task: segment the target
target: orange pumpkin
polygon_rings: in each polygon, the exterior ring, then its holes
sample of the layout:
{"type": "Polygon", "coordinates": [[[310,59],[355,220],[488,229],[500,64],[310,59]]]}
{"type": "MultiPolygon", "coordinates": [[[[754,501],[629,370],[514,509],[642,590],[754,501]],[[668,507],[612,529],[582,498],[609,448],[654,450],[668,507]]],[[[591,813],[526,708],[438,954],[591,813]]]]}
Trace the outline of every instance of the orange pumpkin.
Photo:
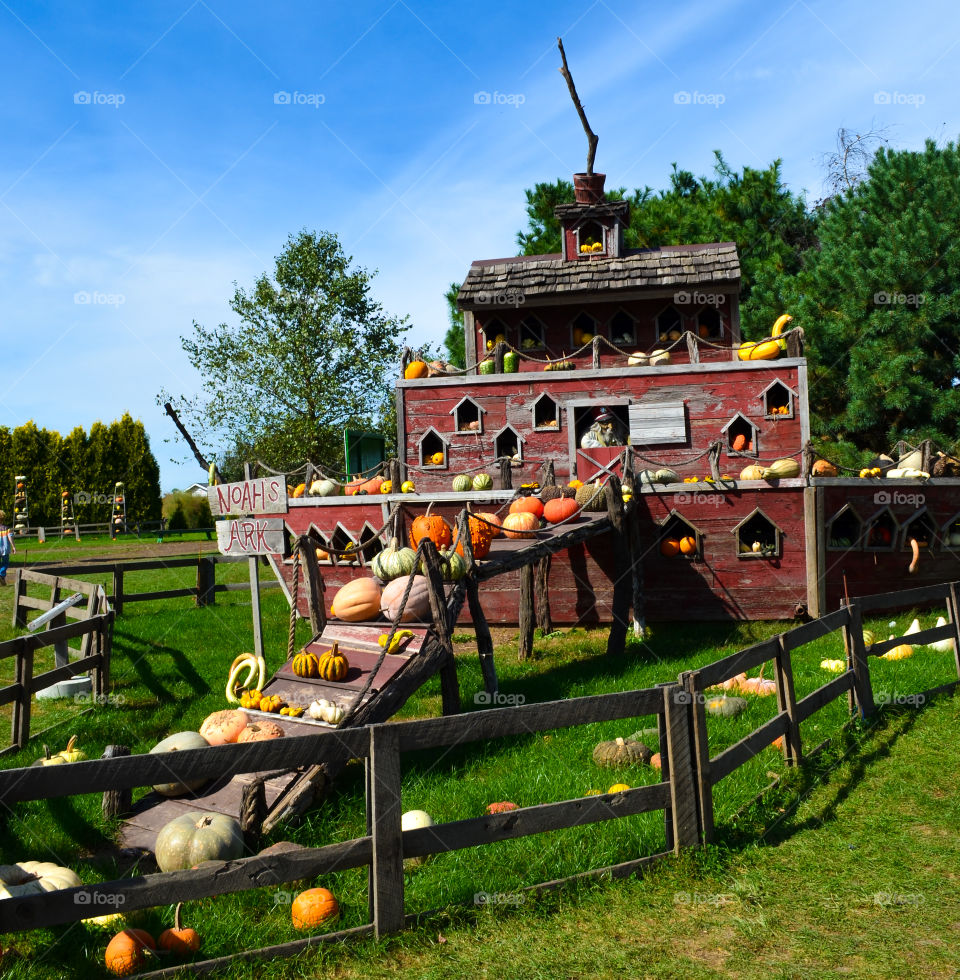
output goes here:
{"type": "Polygon", "coordinates": [[[532,496],[526,496],[518,498],[511,503],[509,509],[509,514],[528,512],[533,514],[538,518],[542,517],[544,512],[544,505],[538,497],[532,496]]]}
{"type": "Polygon", "coordinates": [[[358,578],[341,587],[334,597],[330,613],[337,618],[350,622],[358,622],[375,619],[379,617],[381,592],[379,585],[371,578],[358,578]]]}
{"type": "Polygon", "coordinates": [[[158,944],[159,948],[178,955],[185,956],[197,951],[200,946],[200,936],[194,928],[183,928],[181,914],[182,903],[178,903],[175,910],[175,923],[173,928],[169,928],[163,931],[158,938],[158,944]]]}
{"type": "Polygon", "coordinates": [[[732,443],[732,449],[735,451],[743,451],[747,446],[747,440],[746,436],[742,434],[738,434],[734,439],[732,443]]]}
{"type": "Polygon", "coordinates": [[[521,511],[508,514],[504,519],[502,525],[504,535],[509,538],[533,538],[535,530],[539,527],[539,519],[532,511],[521,511]]]}
{"type": "Polygon", "coordinates": [[[294,488],[292,495],[294,498],[298,498],[302,497],[306,489],[306,483],[301,483],[294,488]]]}
{"type": "Polygon", "coordinates": [[[411,528],[411,545],[415,550],[423,538],[430,538],[439,550],[444,550],[450,547],[452,540],[452,532],[448,523],[438,515],[431,514],[432,503],[425,513],[414,518],[411,528]]]}
{"type": "Polygon", "coordinates": [[[414,360],[408,364],[404,372],[404,378],[408,380],[428,377],[429,367],[426,362],[419,360],[414,360]]]}
{"type": "Polygon", "coordinates": [[[337,917],[339,913],[339,906],[335,896],[326,888],[313,888],[300,893],[294,900],[291,906],[292,921],[295,928],[301,930],[314,928],[337,917]]]}
{"type": "Polygon", "coordinates": [[[199,733],[207,740],[210,745],[220,745],[234,743],[247,725],[248,717],[243,711],[228,709],[215,712],[208,716],[200,726],[199,733]]]}
{"type": "Polygon", "coordinates": [[[272,739],[284,737],[285,733],[279,726],[269,721],[262,721],[249,724],[240,734],[237,740],[238,743],[245,743],[272,739]]]}
{"type": "Polygon", "coordinates": [[[838,477],[838,468],[832,463],[824,459],[817,459],[813,465],[811,471],[811,475],[819,477],[838,477]]]}
{"type": "Polygon", "coordinates": [[[557,523],[572,518],[579,512],[580,508],[575,499],[571,498],[560,497],[549,501],[543,507],[543,518],[550,523],[557,523]]]}
{"type": "Polygon", "coordinates": [[[688,535],[681,538],[679,542],[679,549],[682,554],[687,555],[692,555],[696,553],[697,549],[697,542],[695,536],[688,535]]]}
{"type": "Polygon", "coordinates": [[[118,976],[126,976],[141,968],[146,963],[149,953],[157,949],[153,937],[146,931],[139,929],[125,929],[110,940],[105,953],[105,963],[108,970],[118,976]]]}
{"type": "MultiPolygon", "coordinates": [[[[488,556],[494,529],[472,515],[467,518],[473,554],[475,559],[482,559],[488,556]]],[[[464,553],[462,540],[458,540],[456,551],[462,557],[464,553]]]]}
{"type": "Polygon", "coordinates": [[[489,512],[477,513],[478,518],[487,523],[484,525],[492,538],[498,537],[502,534],[501,527],[502,523],[501,519],[497,514],[489,512]]]}
{"type": "Polygon", "coordinates": [[[371,495],[380,493],[381,487],[384,481],[381,477],[375,477],[367,480],[359,479],[353,480],[345,486],[344,491],[345,495],[354,495],[361,492],[371,495]]]}
{"type": "Polygon", "coordinates": [[[680,541],[675,538],[666,538],[661,542],[660,549],[661,556],[669,557],[676,556],[680,550],[680,541]]]}

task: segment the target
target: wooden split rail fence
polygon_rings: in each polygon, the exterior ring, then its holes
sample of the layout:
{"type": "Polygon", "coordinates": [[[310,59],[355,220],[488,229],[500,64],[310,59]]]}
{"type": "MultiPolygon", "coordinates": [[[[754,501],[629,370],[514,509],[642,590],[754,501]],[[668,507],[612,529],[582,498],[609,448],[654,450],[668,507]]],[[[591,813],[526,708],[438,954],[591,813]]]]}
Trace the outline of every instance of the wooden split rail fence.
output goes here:
{"type": "MultiPolygon", "coordinates": [[[[249,558],[242,556],[226,556],[214,553],[195,556],[115,562],[96,562],[50,567],[48,574],[67,575],[112,575],[112,592],[106,596],[117,615],[122,614],[124,604],[128,603],[187,597],[193,597],[198,606],[214,605],[218,593],[234,591],[250,591],[250,582],[216,583],[216,566],[226,564],[247,563],[249,558]],[[196,579],[194,585],[174,589],[144,592],[132,592],[125,588],[125,574],[178,568],[196,568],[196,579]]],[[[280,587],[280,583],[274,579],[257,583],[260,590],[280,587]]]]}
{"type": "Polygon", "coordinates": [[[156,971],[148,977],[206,973],[239,958],[264,959],[294,954],[310,946],[365,935],[384,936],[413,922],[404,905],[404,858],[424,856],[650,812],[664,812],[664,850],[605,868],[589,870],[569,878],[530,886],[529,891],[552,889],[572,880],[592,876],[625,877],[670,854],[713,838],[712,787],[782,735],[787,763],[798,764],[804,756],[800,725],[826,704],[845,694],[864,717],[874,712],[869,660],[902,642],[927,643],[952,638],[958,679],[923,694],[929,695],[954,689],[960,681],[958,583],[858,599],[840,610],[768,640],[655,688],[467,713],[446,717],[342,729],[294,738],[182,751],[173,754],[112,757],[52,769],[45,767],[0,771],[0,803],[9,808],[18,802],[93,792],[114,793],[159,782],[180,781],[309,765],[334,749],[364,760],[366,768],[367,828],[363,837],[314,848],[283,843],[241,860],[208,863],[193,870],[154,874],[0,901],[0,934],[74,922],[102,903],[132,910],[263,888],[367,865],[369,920],[366,925],[156,971]],[[402,753],[614,720],[657,718],[662,765],[661,782],[616,793],[545,804],[408,831],[402,831],[402,753]],[[773,659],[778,698],[778,714],[734,745],[710,757],[705,708],[706,688],[773,659]],[[813,640],[842,631],[847,653],[847,670],[798,702],[793,687],[790,653],[813,640]],[[862,625],[863,612],[916,606],[946,603],[950,618],[948,625],[864,647],[862,625]],[[83,905],[74,898],[82,890],[83,905]]]}
{"type": "Polygon", "coordinates": [[[50,611],[71,593],[82,593],[87,599],[87,603],[66,608],[48,622],[44,631],[0,643],[0,660],[16,657],[15,682],[0,689],[0,706],[12,704],[11,744],[3,753],[20,750],[30,739],[32,697],[36,692],[86,672],[91,671],[93,699],[100,699],[106,695],[109,685],[111,645],[114,613],[102,587],[59,575],[50,575],[20,568],[16,573],[13,624],[18,627],[27,626],[27,610],[50,611]],[[34,655],[39,648],[54,647],[55,665],[53,669],[34,675],[34,655]],[[27,583],[34,583],[50,589],[49,599],[27,595],[27,583]],[[81,641],[78,648],[70,648],[69,641],[77,638],[81,641]],[[78,659],[69,659],[72,652],[78,659]]]}

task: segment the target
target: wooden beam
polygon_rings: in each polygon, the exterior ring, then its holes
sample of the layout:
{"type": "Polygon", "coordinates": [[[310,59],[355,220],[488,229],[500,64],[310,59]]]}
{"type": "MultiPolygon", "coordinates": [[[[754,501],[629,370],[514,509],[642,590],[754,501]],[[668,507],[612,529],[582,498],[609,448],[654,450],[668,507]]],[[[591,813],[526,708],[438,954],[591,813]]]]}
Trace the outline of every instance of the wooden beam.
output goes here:
{"type": "Polygon", "coordinates": [[[533,565],[528,563],[522,566],[520,570],[519,611],[518,656],[519,661],[525,661],[534,657],[534,624],[535,620],[534,603],[534,582],[533,565]]]}

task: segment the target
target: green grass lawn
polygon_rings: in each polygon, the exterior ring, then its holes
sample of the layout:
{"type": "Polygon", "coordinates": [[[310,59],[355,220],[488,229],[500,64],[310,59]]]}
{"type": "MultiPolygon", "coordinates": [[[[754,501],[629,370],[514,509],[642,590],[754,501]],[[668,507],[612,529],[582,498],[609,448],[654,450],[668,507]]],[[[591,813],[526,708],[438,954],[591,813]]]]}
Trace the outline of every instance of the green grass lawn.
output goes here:
{"type": "MultiPolygon", "coordinates": [[[[877,822],[899,835],[898,819],[919,813],[917,781],[944,781],[945,793],[923,823],[931,828],[958,811],[950,780],[956,769],[956,703],[884,713],[882,725],[865,734],[848,726],[847,702],[840,698],[802,726],[805,748],[829,738],[855,752],[818,787],[830,751],[813,768],[788,775],[784,786],[755,807],[750,802],[784,767],[780,753],[768,749],[715,787],[718,845],[660,870],[646,880],[585,887],[513,906],[476,909],[472,900],[479,891],[515,897],[524,886],[664,850],[663,815],[650,814],[437,856],[407,879],[407,909],[414,913],[440,909],[424,927],[382,944],[364,943],[269,967],[278,976],[308,976],[334,965],[342,976],[372,977],[411,968],[415,976],[567,976],[594,975],[709,976],[714,975],[827,976],[802,966],[806,957],[815,965],[825,927],[835,939],[838,970],[852,924],[885,930],[936,914],[931,935],[953,935],[931,886],[898,871],[903,848],[888,853],[883,838],[860,839],[877,822]],[[879,770],[926,725],[934,726],[930,748],[897,764],[893,788],[875,787],[897,801],[887,808],[864,795],[879,770]],[[856,899],[866,879],[861,871],[855,887],[841,861],[867,860],[878,891],[931,895],[927,904],[874,905],[856,899]],[[780,903],[795,901],[805,870],[812,890],[835,889],[834,904],[807,910],[796,928],[780,903]],[[850,819],[866,821],[852,851],[804,835],[836,831],[850,819]],[[689,955],[663,956],[668,942],[690,945],[689,955]],[[783,854],[797,842],[803,847],[781,867],[769,856],[783,854]],[[785,948],[774,955],[768,939],[776,934],[785,948]],[[767,847],[751,844],[765,831],[767,847]],[[438,945],[438,930],[451,941],[438,945]]],[[[142,753],[172,731],[197,728],[207,713],[223,707],[227,666],[251,641],[249,593],[220,594],[216,606],[198,610],[189,598],[128,606],[116,624],[111,700],[102,706],[63,704],[39,711],[34,728],[62,723],[42,739],[58,749],[73,732],[92,758],[114,741],[142,753]]],[[[636,786],[659,779],[647,766],[613,773],[594,766],[590,754],[598,740],[638,732],[657,751],[653,716],[404,755],[403,809],[426,809],[439,823],[480,815],[491,801],[510,800],[522,806],[573,798],[620,781],[636,786]]],[[[607,658],[604,631],[571,630],[536,640],[538,659],[519,664],[513,638],[495,650],[502,692],[533,703],[650,686],[788,628],[784,623],[659,625],[645,642],[630,641],[625,657],[607,658]]],[[[0,862],[41,858],[71,865],[89,882],[113,878],[113,866],[100,860],[115,832],[101,820],[99,795],[23,804],[1,815],[0,862]]],[[[193,903],[187,912],[204,937],[207,956],[294,939],[286,889],[265,889],[193,903]]],[[[5,976],[99,975],[106,938],[78,926],[19,935],[5,976]]],[[[272,837],[314,846],[364,834],[362,766],[348,766],[329,798],[296,828],[283,828],[272,837]]],[[[924,650],[907,661],[871,661],[874,691],[888,702],[953,678],[953,656],[924,650]]],[[[830,679],[819,661],[843,656],[839,633],[793,652],[798,698],[830,679]]],[[[775,698],[750,698],[750,708],[736,719],[709,719],[713,756],[776,713],[775,698]]],[[[271,672],[285,660],[288,608],[279,591],[262,594],[267,661],[271,672]]],[[[326,878],[343,905],[341,928],[367,921],[365,868],[326,878]]],[[[465,633],[457,647],[463,709],[476,710],[475,695],[483,690],[479,664],[465,633]]],[[[955,843],[933,832],[910,847],[927,847],[924,868],[956,868],[955,843]]],[[[439,714],[439,682],[435,678],[410,700],[400,718],[439,714]]],[[[141,573],[133,589],[174,588],[190,583],[190,569],[141,573]]],[[[10,589],[0,593],[0,640],[10,637],[10,589]]],[[[27,765],[41,753],[37,740],[0,764],[27,765]]],[[[873,966],[854,975],[893,976],[868,949],[857,949],[873,966]]],[[[144,923],[156,931],[170,923],[170,908],[146,913],[144,923]]],[[[942,953],[925,945],[918,954],[935,977],[942,953]]],[[[218,567],[218,581],[243,579],[245,565],[218,567]]],[[[261,967],[237,966],[232,975],[260,975],[261,967]]],[[[11,663],[0,661],[0,683],[9,681],[11,663]]],[[[933,625],[936,611],[921,614],[922,626],[933,625]]],[[[886,636],[886,619],[867,624],[886,636]]],[[[897,616],[899,633],[913,616],[897,616]]],[[[309,639],[302,624],[297,641],[309,639]]]]}

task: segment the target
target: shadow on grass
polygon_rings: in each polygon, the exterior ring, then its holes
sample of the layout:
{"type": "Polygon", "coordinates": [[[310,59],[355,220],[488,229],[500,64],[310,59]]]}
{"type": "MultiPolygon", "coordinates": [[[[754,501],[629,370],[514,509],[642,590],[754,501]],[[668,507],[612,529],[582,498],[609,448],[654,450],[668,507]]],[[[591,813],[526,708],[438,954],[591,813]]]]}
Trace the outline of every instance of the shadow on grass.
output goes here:
{"type": "MultiPolygon", "coordinates": [[[[159,699],[171,699],[175,694],[161,680],[153,666],[152,660],[157,657],[168,657],[179,678],[186,682],[195,696],[203,696],[211,691],[210,685],[196,669],[190,659],[182,650],[165,645],[149,642],[127,634],[114,633],[114,655],[113,664],[117,666],[118,654],[125,657],[130,669],[136,673],[141,683],[159,699]]],[[[122,681],[122,674],[114,679],[122,681]]]]}

